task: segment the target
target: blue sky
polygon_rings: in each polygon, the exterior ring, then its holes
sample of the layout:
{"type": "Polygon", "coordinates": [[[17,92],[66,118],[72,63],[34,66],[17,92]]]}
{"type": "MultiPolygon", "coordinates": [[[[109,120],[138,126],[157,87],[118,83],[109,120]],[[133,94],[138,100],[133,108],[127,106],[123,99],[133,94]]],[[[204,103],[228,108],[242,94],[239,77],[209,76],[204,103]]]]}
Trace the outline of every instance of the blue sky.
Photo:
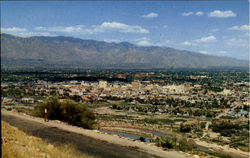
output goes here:
{"type": "Polygon", "coordinates": [[[152,46],[150,45],[172,47],[178,49],[194,51],[207,54],[230,57],[249,60],[249,1],[212,1],[208,2],[204,1],[143,1],[142,2],[124,1],[117,2],[113,1],[97,2],[99,1],[77,1],[73,2],[65,1],[38,1],[34,2],[30,1],[17,2],[13,1],[5,1],[1,3],[1,32],[25,37],[34,36],[55,36],[59,35],[76,37],[84,39],[92,39],[110,42],[120,42],[125,41],[144,46],[152,46]]]}

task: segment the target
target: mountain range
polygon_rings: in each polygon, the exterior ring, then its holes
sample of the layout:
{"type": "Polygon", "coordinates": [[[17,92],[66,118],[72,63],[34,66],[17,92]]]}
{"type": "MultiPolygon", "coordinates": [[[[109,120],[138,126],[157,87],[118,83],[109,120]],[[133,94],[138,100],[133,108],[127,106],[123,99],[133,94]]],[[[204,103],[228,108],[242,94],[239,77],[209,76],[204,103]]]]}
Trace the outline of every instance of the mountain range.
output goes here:
{"type": "Polygon", "coordinates": [[[108,43],[103,41],[89,40],[85,40],[77,38],[60,36],[54,37],[36,36],[23,38],[23,37],[14,36],[9,34],[1,34],[1,64],[3,68],[8,67],[25,68],[32,67],[55,68],[89,68],[112,69],[150,69],[161,68],[166,69],[171,68],[199,68],[222,67],[248,67],[248,61],[238,60],[233,58],[213,56],[184,50],[180,50],[166,47],[150,46],[147,47],[139,46],[126,42],[116,43],[108,43]]]}

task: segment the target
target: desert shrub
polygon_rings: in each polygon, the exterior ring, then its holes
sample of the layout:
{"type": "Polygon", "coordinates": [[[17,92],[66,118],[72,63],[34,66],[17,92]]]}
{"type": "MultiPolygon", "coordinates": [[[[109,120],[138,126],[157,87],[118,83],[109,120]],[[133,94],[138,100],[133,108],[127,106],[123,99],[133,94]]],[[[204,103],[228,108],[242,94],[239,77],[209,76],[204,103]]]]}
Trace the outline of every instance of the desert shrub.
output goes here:
{"type": "Polygon", "coordinates": [[[166,137],[157,137],[155,141],[156,141],[156,145],[161,147],[171,149],[175,147],[175,143],[176,143],[174,140],[174,139],[166,137]]]}
{"type": "Polygon", "coordinates": [[[187,133],[191,131],[191,126],[189,125],[185,125],[182,123],[181,122],[180,128],[180,132],[184,132],[187,133]]]}
{"type": "Polygon", "coordinates": [[[213,132],[217,132],[221,134],[223,136],[227,136],[229,137],[233,135],[231,134],[235,134],[239,133],[240,129],[241,131],[243,127],[236,123],[233,123],[229,121],[221,121],[219,122],[213,121],[211,125],[208,127],[211,128],[213,132]]]}
{"type": "Polygon", "coordinates": [[[236,119],[236,117],[228,116],[223,116],[220,118],[227,119],[236,119]]]}
{"type": "Polygon", "coordinates": [[[179,147],[178,145],[179,150],[184,151],[189,151],[193,149],[191,148],[195,148],[194,147],[193,143],[189,142],[188,142],[186,138],[181,138],[183,139],[179,140],[179,147]]]}
{"type": "Polygon", "coordinates": [[[158,137],[154,140],[156,143],[156,145],[161,147],[171,149],[173,148],[177,150],[185,151],[189,151],[193,149],[194,147],[195,149],[194,143],[195,145],[194,141],[188,141],[187,138],[182,138],[178,139],[177,137],[173,136],[171,137],[158,137]]]}
{"type": "Polygon", "coordinates": [[[205,129],[206,126],[206,122],[201,122],[200,127],[201,129],[205,129]]]}
{"type": "Polygon", "coordinates": [[[117,109],[119,107],[115,104],[113,104],[112,107],[113,109],[117,109]]]}
{"type": "Polygon", "coordinates": [[[93,129],[94,128],[95,120],[95,114],[90,110],[85,107],[69,101],[65,102],[58,102],[60,101],[56,98],[49,98],[49,99],[42,103],[37,105],[35,108],[35,115],[39,117],[43,117],[44,115],[45,108],[47,108],[47,115],[48,119],[55,120],[60,120],[68,123],[73,125],[89,129],[93,129]]]}
{"type": "Polygon", "coordinates": [[[139,140],[142,142],[146,142],[146,139],[144,137],[140,137],[139,140]]]}
{"type": "Polygon", "coordinates": [[[88,129],[93,129],[95,124],[95,114],[92,112],[94,111],[86,110],[83,112],[81,123],[81,126],[88,129]]]}

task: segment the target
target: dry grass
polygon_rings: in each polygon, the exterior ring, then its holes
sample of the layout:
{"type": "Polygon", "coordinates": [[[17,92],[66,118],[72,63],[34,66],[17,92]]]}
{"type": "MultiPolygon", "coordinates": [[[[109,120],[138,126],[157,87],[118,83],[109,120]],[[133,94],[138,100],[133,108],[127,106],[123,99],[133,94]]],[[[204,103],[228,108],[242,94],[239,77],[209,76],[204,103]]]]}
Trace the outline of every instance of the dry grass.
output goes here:
{"type": "Polygon", "coordinates": [[[56,146],[47,143],[40,138],[30,136],[14,127],[3,121],[1,121],[1,125],[2,129],[1,131],[2,137],[1,136],[2,146],[2,157],[7,158],[94,158],[92,157],[81,153],[76,150],[76,148],[69,144],[63,145],[56,145],[56,146]]]}

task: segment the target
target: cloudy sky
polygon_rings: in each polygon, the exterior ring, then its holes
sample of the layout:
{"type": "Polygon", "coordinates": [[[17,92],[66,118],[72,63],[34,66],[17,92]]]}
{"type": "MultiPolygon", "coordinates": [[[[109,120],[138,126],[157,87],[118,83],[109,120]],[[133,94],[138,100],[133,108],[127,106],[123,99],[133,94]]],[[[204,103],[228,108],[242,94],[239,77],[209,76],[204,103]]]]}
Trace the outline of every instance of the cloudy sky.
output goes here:
{"type": "Polygon", "coordinates": [[[117,2],[113,1],[107,2],[96,2],[80,1],[76,2],[56,1],[51,2],[47,1],[35,2],[28,1],[24,2],[5,1],[1,3],[1,32],[25,37],[34,36],[71,36],[86,39],[92,39],[110,42],[120,42],[125,41],[144,46],[163,46],[220,56],[224,56],[248,60],[249,58],[249,1],[229,1],[225,2],[221,1],[201,2],[203,1],[167,1],[155,2],[151,1],[137,2],[127,1],[129,2],[117,2]]]}

